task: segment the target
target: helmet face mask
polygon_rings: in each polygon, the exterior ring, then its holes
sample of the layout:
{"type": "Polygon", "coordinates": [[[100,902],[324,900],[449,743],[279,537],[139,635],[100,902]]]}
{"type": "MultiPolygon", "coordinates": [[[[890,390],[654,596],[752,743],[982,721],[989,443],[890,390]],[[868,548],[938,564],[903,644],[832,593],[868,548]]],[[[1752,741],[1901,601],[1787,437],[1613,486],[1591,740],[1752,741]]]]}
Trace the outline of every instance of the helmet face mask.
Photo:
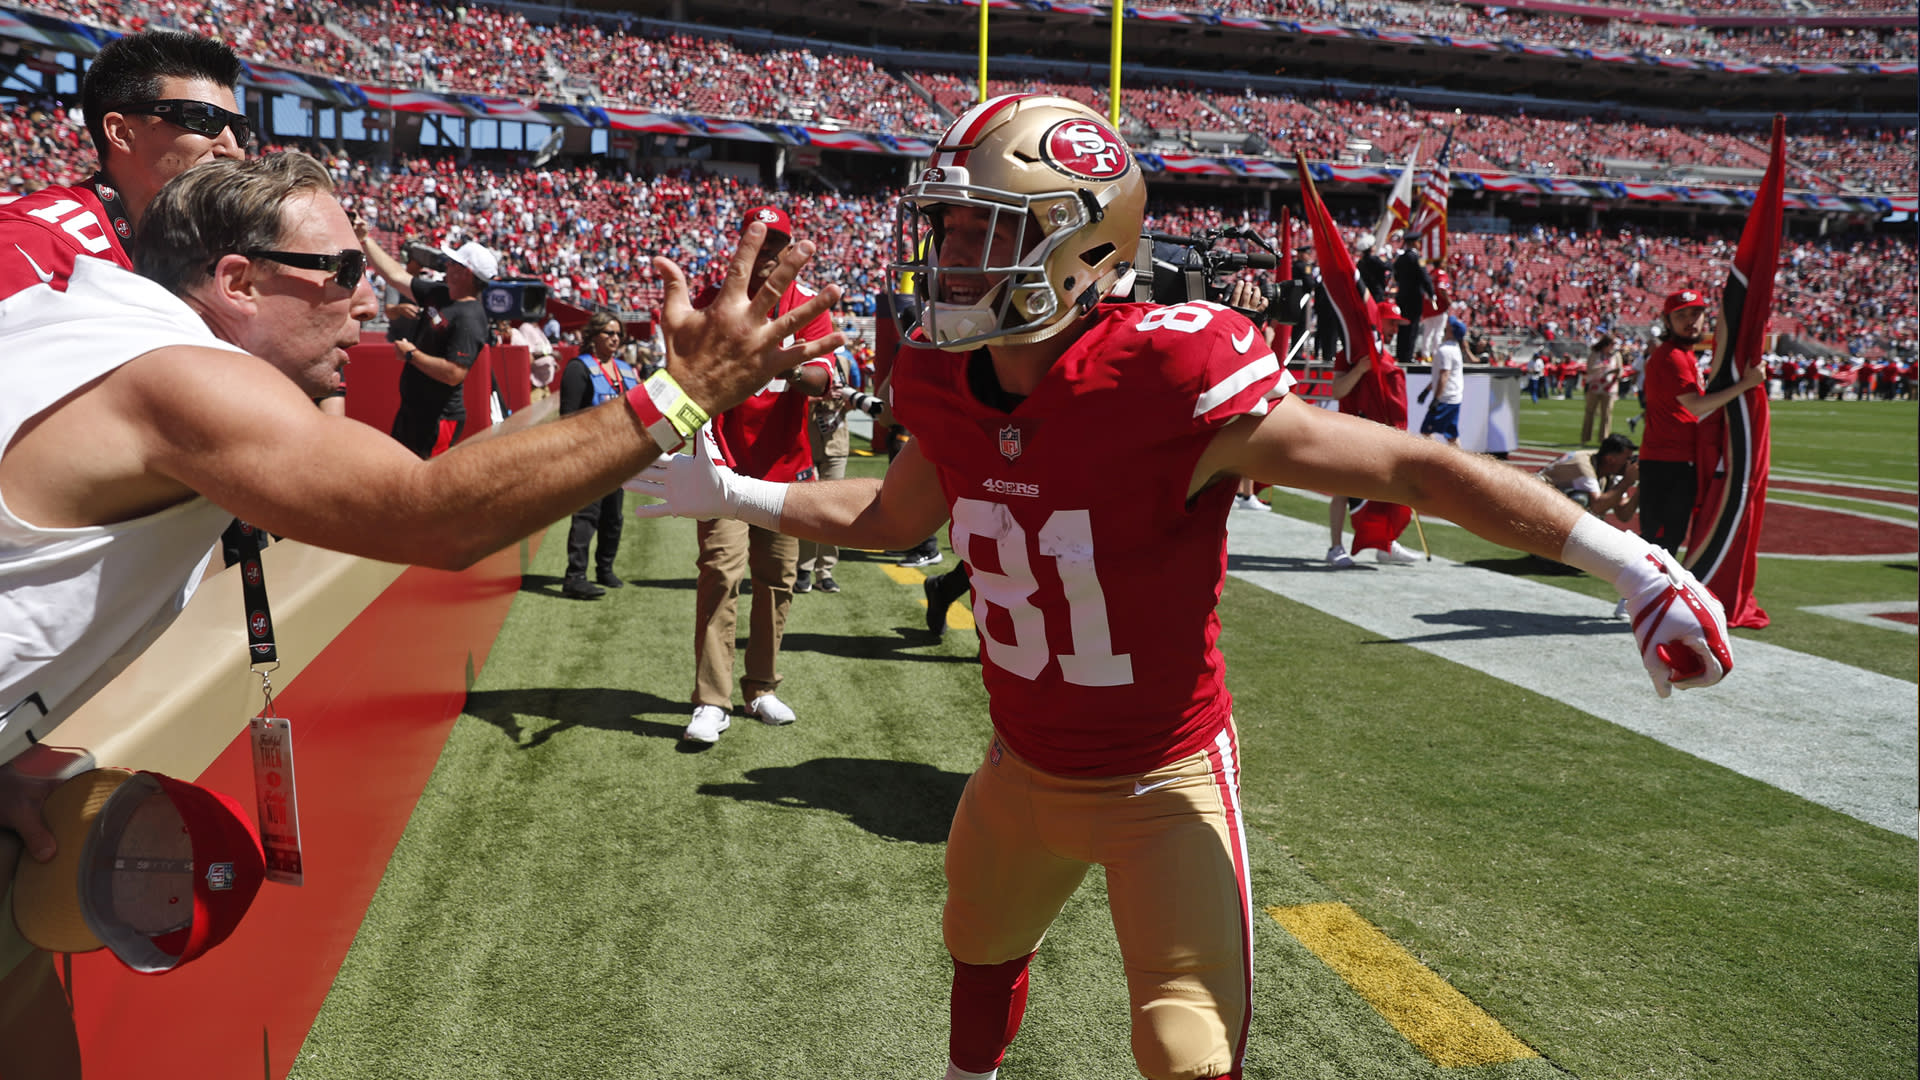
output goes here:
{"type": "Polygon", "coordinates": [[[1010,94],[976,106],[951,126],[936,148],[929,167],[900,200],[897,212],[895,273],[911,273],[920,315],[901,331],[903,338],[957,352],[984,343],[1020,344],[1043,340],[1065,329],[1116,287],[1130,270],[1144,210],[1144,185],[1129,150],[1097,114],[1070,99],[1010,94]]]}

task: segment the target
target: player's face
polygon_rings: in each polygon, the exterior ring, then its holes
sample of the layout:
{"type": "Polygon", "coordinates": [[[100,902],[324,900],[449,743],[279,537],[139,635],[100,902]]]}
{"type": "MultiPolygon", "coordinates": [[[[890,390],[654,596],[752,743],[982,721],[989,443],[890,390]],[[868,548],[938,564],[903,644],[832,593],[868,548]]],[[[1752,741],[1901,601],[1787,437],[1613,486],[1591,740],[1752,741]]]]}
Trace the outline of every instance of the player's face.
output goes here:
{"type": "MultiPolygon", "coordinates": [[[[341,286],[330,271],[292,267],[256,258],[254,265],[259,308],[240,345],[286,373],[310,398],[325,395],[340,386],[348,348],[359,343],[359,324],[377,314],[377,301],[364,274],[351,290],[341,286]]],[[[295,197],[282,208],[283,233],[276,250],[320,254],[359,250],[356,236],[344,211],[331,195],[317,193],[295,197]]]]}
{"type": "MultiPolygon", "coordinates": [[[[219,158],[243,159],[248,151],[230,126],[213,136],[193,132],[163,117],[128,113],[129,136],[135,158],[156,187],[194,166],[219,158]]],[[[166,77],[161,80],[158,100],[180,100],[205,102],[231,112],[240,112],[237,100],[231,89],[209,80],[166,77]]]]}
{"type": "Polygon", "coordinates": [[[942,227],[933,262],[942,270],[940,302],[967,306],[977,302],[1001,282],[1006,275],[978,273],[980,266],[1009,266],[1015,259],[1023,217],[1021,213],[1006,211],[996,214],[986,208],[964,205],[950,205],[940,208],[942,227]]]}

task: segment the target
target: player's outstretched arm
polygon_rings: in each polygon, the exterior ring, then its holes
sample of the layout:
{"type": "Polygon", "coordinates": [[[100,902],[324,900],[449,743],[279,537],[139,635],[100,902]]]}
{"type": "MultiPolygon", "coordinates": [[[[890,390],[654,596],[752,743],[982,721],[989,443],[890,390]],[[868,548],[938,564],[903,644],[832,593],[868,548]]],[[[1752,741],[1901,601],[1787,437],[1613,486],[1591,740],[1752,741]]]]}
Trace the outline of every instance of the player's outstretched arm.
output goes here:
{"type": "MultiPolygon", "coordinates": [[[[170,346],[136,358],[103,380],[87,409],[69,417],[78,438],[89,420],[128,431],[155,506],[198,492],[268,531],[340,551],[390,561],[459,569],[601,497],[657,457],[659,448],[626,401],[616,401],[546,424],[468,445],[421,463],[389,437],[360,423],[320,414],[289,379],[256,357],[216,350],[170,346]]],[[[840,345],[839,334],[785,348],[781,342],[838,297],[832,287],[778,320],[765,317],[812,251],[809,244],[791,246],[761,292],[748,297],[744,282],[765,229],[756,227],[743,238],[719,297],[699,312],[687,305],[685,278],[670,268],[667,321],[672,371],[688,397],[710,414],[739,403],[779,372],[840,345]]],[[[88,507],[61,507],[45,519],[83,523],[88,507]]]]}
{"type": "Polygon", "coordinates": [[[1373,423],[1317,408],[1291,396],[1282,399],[1265,418],[1245,417],[1224,428],[1203,456],[1195,474],[1193,491],[1221,475],[1242,475],[1256,480],[1397,503],[1451,521],[1490,541],[1576,566],[1612,583],[1626,599],[1645,663],[1661,697],[1672,687],[1710,686],[1732,668],[1724,614],[1718,601],[1668,554],[1633,535],[1607,525],[1538,481],[1492,460],[1373,423]]]}
{"type": "Polygon", "coordinates": [[[703,434],[690,453],[663,458],[624,485],[626,489],[660,501],[635,506],[636,517],[731,518],[803,539],[840,546],[874,549],[905,548],[923,541],[947,519],[947,509],[935,471],[912,442],[891,465],[883,481],[864,478],[786,484],[740,476],[718,460],[710,435],[703,434]]]}

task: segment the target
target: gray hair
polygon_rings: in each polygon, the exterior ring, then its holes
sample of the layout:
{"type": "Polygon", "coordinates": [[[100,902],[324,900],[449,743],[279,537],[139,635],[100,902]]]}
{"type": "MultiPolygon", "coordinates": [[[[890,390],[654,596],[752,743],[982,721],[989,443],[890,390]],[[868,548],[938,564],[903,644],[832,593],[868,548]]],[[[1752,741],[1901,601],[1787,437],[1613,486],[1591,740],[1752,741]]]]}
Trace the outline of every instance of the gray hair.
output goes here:
{"type": "Polygon", "coordinates": [[[278,247],[283,230],[283,207],[291,198],[308,193],[332,193],[332,178],[318,161],[303,153],[286,151],[238,161],[224,159],[191,168],[167,183],[144,211],[134,243],[135,270],[180,296],[207,280],[219,259],[224,255],[278,247]]]}

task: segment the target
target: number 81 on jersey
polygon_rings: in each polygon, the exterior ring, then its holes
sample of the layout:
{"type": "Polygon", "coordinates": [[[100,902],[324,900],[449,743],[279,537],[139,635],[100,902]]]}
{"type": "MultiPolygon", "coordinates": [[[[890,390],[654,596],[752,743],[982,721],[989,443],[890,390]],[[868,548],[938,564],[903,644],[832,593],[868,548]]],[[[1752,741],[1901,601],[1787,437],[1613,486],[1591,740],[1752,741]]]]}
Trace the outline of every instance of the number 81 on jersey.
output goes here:
{"type": "Polygon", "coordinates": [[[952,507],[952,542],[964,559],[974,537],[994,543],[1001,570],[991,573],[970,562],[971,584],[980,600],[1006,610],[1011,620],[1012,642],[1001,641],[990,632],[984,619],[976,619],[982,643],[990,659],[1002,669],[1030,680],[1038,679],[1051,658],[1058,660],[1064,681],[1081,686],[1120,686],[1134,683],[1130,654],[1114,655],[1105,597],[1096,574],[1090,516],[1088,510],[1057,510],[1051,513],[1029,549],[1029,535],[1006,505],[962,497],[952,507]],[[1045,623],[1048,613],[1032,602],[1039,585],[1032,571],[1032,555],[1053,559],[1062,587],[1073,652],[1052,656],[1045,623]]]}

